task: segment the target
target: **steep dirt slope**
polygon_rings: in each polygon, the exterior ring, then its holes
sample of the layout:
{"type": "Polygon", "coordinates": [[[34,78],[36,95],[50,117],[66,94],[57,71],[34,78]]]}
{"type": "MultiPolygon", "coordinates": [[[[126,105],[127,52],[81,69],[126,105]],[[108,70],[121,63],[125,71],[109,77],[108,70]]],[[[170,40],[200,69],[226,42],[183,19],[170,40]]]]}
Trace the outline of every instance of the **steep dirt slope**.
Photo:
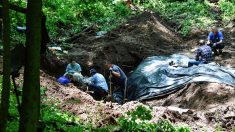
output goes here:
{"type": "Polygon", "coordinates": [[[234,87],[228,86],[223,84],[209,83],[190,84],[178,92],[167,97],[162,99],[158,99],[150,101],[139,103],[141,102],[128,102],[123,105],[119,105],[115,103],[94,100],[88,93],[82,91],[80,88],[73,85],[65,86],[59,84],[53,81],[56,79],[43,72],[41,74],[41,86],[47,89],[46,93],[43,98],[45,97],[48,98],[46,103],[51,102],[50,104],[59,108],[63,111],[67,111],[73,114],[78,116],[82,122],[86,124],[92,123],[96,127],[100,127],[105,126],[109,124],[116,124],[115,118],[116,119],[124,114],[128,111],[135,109],[139,105],[143,105],[152,107],[152,113],[153,117],[152,122],[158,121],[160,119],[166,119],[170,120],[174,124],[182,124],[187,125],[192,129],[190,130],[198,132],[205,131],[213,131],[217,128],[220,127],[221,130],[226,131],[231,131],[235,124],[234,120],[235,118],[235,91],[234,87]]]}

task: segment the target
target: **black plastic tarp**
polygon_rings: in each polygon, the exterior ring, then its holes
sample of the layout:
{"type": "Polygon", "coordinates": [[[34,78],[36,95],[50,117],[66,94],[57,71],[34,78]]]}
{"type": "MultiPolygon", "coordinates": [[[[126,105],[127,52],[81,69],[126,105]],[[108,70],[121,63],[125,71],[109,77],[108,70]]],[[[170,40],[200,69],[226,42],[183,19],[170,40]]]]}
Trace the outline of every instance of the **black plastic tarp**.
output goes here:
{"type": "Polygon", "coordinates": [[[142,100],[149,99],[165,95],[181,89],[187,84],[194,82],[211,82],[222,83],[235,86],[235,68],[228,68],[220,66],[214,63],[210,64],[203,64],[198,66],[186,67],[180,67],[186,65],[190,59],[186,56],[182,55],[173,55],[169,57],[163,56],[158,56],[150,57],[144,60],[131,75],[128,79],[128,100],[142,100]],[[177,67],[169,66],[169,62],[173,61],[177,64],[182,66],[177,67]]]}

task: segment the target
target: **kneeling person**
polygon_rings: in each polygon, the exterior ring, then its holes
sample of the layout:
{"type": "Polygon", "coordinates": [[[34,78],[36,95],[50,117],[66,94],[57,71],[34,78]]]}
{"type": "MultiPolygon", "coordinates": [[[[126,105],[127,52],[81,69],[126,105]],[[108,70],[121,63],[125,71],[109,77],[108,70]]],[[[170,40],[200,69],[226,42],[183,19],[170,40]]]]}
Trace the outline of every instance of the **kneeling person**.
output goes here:
{"type": "Polygon", "coordinates": [[[100,99],[108,94],[108,86],[106,81],[103,75],[99,73],[96,73],[98,72],[94,69],[91,69],[90,72],[91,75],[90,80],[91,82],[87,84],[89,89],[89,90],[94,91],[93,97],[96,98],[100,99]]]}
{"type": "Polygon", "coordinates": [[[81,73],[82,69],[81,71],[81,66],[77,63],[75,61],[71,61],[67,66],[66,68],[66,72],[65,72],[64,76],[71,78],[72,76],[72,79],[71,80],[76,82],[80,82],[81,81],[83,77],[81,73]]]}
{"type": "Polygon", "coordinates": [[[206,45],[204,41],[202,40],[200,40],[199,45],[202,47],[199,47],[196,51],[195,60],[197,61],[189,61],[188,63],[188,67],[190,67],[194,65],[205,64],[209,63],[213,61],[212,52],[212,48],[211,50],[210,46],[206,45]]]}

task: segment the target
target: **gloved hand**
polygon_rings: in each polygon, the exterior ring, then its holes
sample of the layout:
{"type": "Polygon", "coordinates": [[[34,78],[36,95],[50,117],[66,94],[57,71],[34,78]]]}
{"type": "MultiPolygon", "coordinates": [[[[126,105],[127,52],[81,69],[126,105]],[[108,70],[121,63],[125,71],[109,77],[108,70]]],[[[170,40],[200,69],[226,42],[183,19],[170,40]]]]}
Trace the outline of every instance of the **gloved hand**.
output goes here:
{"type": "Polygon", "coordinates": [[[109,68],[109,71],[112,72],[113,70],[113,68],[109,68]]]}
{"type": "Polygon", "coordinates": [[[217,45],[217,43],[214,43],[212,46],[214,49],[217,45]]]}

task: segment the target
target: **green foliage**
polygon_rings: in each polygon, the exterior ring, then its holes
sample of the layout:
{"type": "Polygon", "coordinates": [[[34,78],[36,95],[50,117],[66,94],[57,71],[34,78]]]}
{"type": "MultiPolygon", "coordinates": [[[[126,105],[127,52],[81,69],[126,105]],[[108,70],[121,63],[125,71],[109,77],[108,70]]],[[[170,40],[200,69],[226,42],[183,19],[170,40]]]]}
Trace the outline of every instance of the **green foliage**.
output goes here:
{"type": "MultiPolygon", "coordinates": [[[[115,28],[122,23],[125,22],[126,18],[130,17],[132,11],[122,2],[113,3],[113,0],[73,0],[43,0],[43,10],[47,18],[47,27],[49,31],[50,37],[58,39],[71,36],[75,34],[80,32],[82,27],[96,23],[98,26],[98,30],[103,30],[107,31],[115,28]]],[[[25,43],[25,35],[20,33],[16,32],[16,26],[26,26],[26,19],[25,14],[19,13],[11,10],[10,14],[11,16],[11,39],[14,44],[25,43]]],[[[11,3],[14,3],[22,7],[26,7],[26,1],[20,0],[11,0],[11,3]]]]}
{"type": "Polygon", "coordinates": [[[132,117],[135,121],[137,119],[144,120],[151,120],[152,119],[151,110],[150,110],[145,107],[140,105],[141,106],[138,106],[136,110],[131,112],[128,112],[127,115],[132,117]]]}
{"type": "Polygon", "coordinates": [[[99,25],[99,30],[109,30],[115,27],[125,20],[131,13],[131,11],[126,5],[121,2],[119,2],[115,4],[112,3],[112,0],[90,0],[92,1],[84,0],[76,0],[78,1],[70,0],[65,0],[49,1],[43,0],[44,7],[43,9],[44,11],[48,17],[47,23],[50,33],[53,37],[60,35],[58,31],[62,30],[62,28],[65,29],[70,29],[68,33],[65,35],[70,35],[76,33],[80,31],[82,26],[86,25],[90,25],[95,23],[99,25]]]}
{"type": "Polygon", "coordinates": [[[235,0],[230,0],[232,1],[226,0],[220,0],[219,3],[220,8],[222,12],[222,17],[224,21],[228,21],[232,19],[235,19],[235,0]]]}
{"type": "Polygon", "coordinates": [[[124,116],[118,119],[118,123],[120,126],[120,131],[129,132],[135,131],[136,132],[188,132],[190,131],[189,128],[185,127],[181,127],[175,128],[169,121],[165,120],[160,120],[156,122],[150,122],[151,118],[152,120],[151,110],[150,110],[143,106],[138,106],[137,109],[131,112],[128,112],[126,117],[124,117],[124,116]]]}
{"type": "MultiPolygon", "coordinates": [[[[44,131],[49,132],[61,131],[70,132],[81,132],[85,131],[92,132],[109,132],[116,131],[133,132],[131,131],[140,132],[190,132],[190,129],[186,127],[177,127],[175,128],[169,121],[163,120],[159,120],[158,122],[154,123],[148,122],[152,119],[151,110],[143,106],[138,106],[135,111],[129,112],[127,113],[127,117],[122,117],[117,120],[118,124],[119,125],[110,125],[104,128],[95,128],[91,125],[84,125],[80,122],[80,118],[71,114],[66,112],[62,112],[55,107],[51,105],[43,103],[41,106],[40,120],[44,122],[45,123],[45,127],[44,131]]],[[[10,99],[9,120],[8,124],[7,131],[13,132],[17,132],[18,131],[19,123],[18,125],[19,119],[19,114],[16,106],[16,99],[14,93],[11,93],[10,99]]],[[[46,89],[45,88],[41,88],[41,94],[44,94],[46,89]]],[[[0,85],[1,87],[2,78],[0,75],[0,85]]]]}
{"type": "MultiPolygon", "coordinates": [[[[77,7],[75,5],[75,1],[71,0],[58,0],[54,1],[50,0],[51,1],[44,0],[43,3],[43,10],[45,14],[47,17],[47,27],[51,36],[54,37],[57,35],[57,31],[61,28],[66,29],[66,28],[77,29],[76,31],[78,31],[80,30],[79,25],[79,20],[76,19],[76,12],[77,7]]],[[[70,32],[74,33],[73,30],[70,32]]]]}
{"type": "Polygon", "coordinates": [[[181,127],[177,127],[176,130],[176,132],[190,132],[191,131],[189,127],[179,126],[181,127]]]}
{"type": "Polygon", "coordinates": [[[164,17],[171,22],[176,23],[181,27],[179,31],[183,36],[186,36],[190,32],[193,27],[200,28],[204,28],[211,25],[214,21],[214,17],[210,14],[209,10],[209,6],[205,3],[199,1],[193,0],[188,0],[184,2],[175,1],[169,2],[165,0],[159,0],[157,1],[153,0],[149,0],[149,1],[146,5],[145,3],[145,7],[152,9],[158,12],[164,17]]]}
{"type": "Polygon", "coordinates": [[[16,132],[18,131],[19,123],[18,125],[19,119],[19,114],[18,112],[16,99],[15,95],[12,91],[10,97],[10,102],[9,113],[10,117],[9,115],[10,121],[8,123],[7,131],[12,132],[16,132]]]}
{"type": "Polygon", "coordinates": [[[41,87],[40,90],[40,94],[43,95],[45,94],[47,89],[45,87],[41,87]]]}
{"type": "Polygon", "coordinates": [[[223,129],[220,124],[216,124],[215,128],[215,132],[222,132],[223,130],[223,129]]]}
{"type": "Polygon", "coordinates": [[[46,126],[45,131],[56,131],[60,130],[61,131],[82,132],[84,128],[83,126],[79,124],[79,118],[69,113],[59,111],[58,109],[52,106],[47,105],[43,104],[41,107],[41,120],[46,123],[46,126]],[[69,125],[72,124],[74,125],[69,125]]]}
{"type": "MultiPolygon", "coordinates": [[[[98,30],[108,31],[115,28],[119,25],[127,20],[133,13],[127,6],[124,2],[117,0],[51,0],[43,0],[43,10],[47,17],[47,28],[49,29],[49,33],[52,38],[61,39],[71,36],[81,31],[84,26],[90,25],[96,23],[98,26],[98,30]]],[[[144,3],[145,8],[151,9],[161,14],[165,18],[171,22],[176,23],[179,31],[183,36],[187,36],[191,32],[192,28],[204,29],[210,26],[215,22],[215,18],[214,13],[210,12],[212,7],[207,1],[187,0],[183,1],[169,0],[147,0],[149,1],[144,3]]],[[[11,10],[12,29],[12,33],[11,38],[13,41],[13,43],[25,43],[25,38],[24,34],[20,34],[15,31],[15,27],[18,25],[25,26],[25,15],[11,10]]],[[[235,0],[219,0],[219,6],[222,12],[223,21],[229,21],[234,19],[235,9],[235,0]]],[[[20,0],[11,0],[11,2],[26,8],[26,1],[20,0]]]]}
{"type": "MultiPolygon", "coordinates": [[[[84,129],[85,131],[85,127],[82,126],[84,125],[80,125],[79,120],[80,120],[79,118],[68,113],[59,111],[58,109],[49,105],[42,104],[41,107],[41,119],[45,124],[46,126],[44,131],[52,132],[57,131],[79,132],[83,132],[84,129]]],[[[19,114],[17,109],[16,100],[16,99],[13,93],[11,93],[10,100],[10,106],[9,110],[10,116],[10,120],[8,123],[7,131],[13,132],[17,132],[18,131],[19,123],[18,125],[19,119],[19,114]]]]}
{"type": "MultiPolygon", "coordinates": [[[[80,121],[80,118],[69,113],[60,111],[56,108],[50,105],[46,104],[42,104],[41,107],[41,114],[40,120],[42,120],[45,124],[46,126],[45,131],[52,132],[57,131],[76,132],[82,132],[87,128],[82,125],[79,121],[80,121]]],[[[9,120],[8,124],[7,131],[12,132],[16,132],[18,131],[19,123],[19,114],[17,108],[17,104],[15,95],[12,91],[14,90],[11,90],[10,97],[9,117],[9,120]]],[[[1,94],[2,86],[2,76],[0,76],[0,92],[1,94]]],[[[41,88],[41,95],[45,94],[46,88],[41,88]]]]}
{"type": "MultiPolygon", "coordinates": [[[[12,10],[10,10],[11,22],[11,30],[10,28],[11,32],[11,40],[13,44],[25,44],[25,35],[24,33],[20,33],[16,32],[16,27],[19,26],[25,26],[26,24],[26,15],[12,10]]],[[[10,2],[19,6],[26,8],[26,1],[20,0],[10,0],[10,2]]]]}

